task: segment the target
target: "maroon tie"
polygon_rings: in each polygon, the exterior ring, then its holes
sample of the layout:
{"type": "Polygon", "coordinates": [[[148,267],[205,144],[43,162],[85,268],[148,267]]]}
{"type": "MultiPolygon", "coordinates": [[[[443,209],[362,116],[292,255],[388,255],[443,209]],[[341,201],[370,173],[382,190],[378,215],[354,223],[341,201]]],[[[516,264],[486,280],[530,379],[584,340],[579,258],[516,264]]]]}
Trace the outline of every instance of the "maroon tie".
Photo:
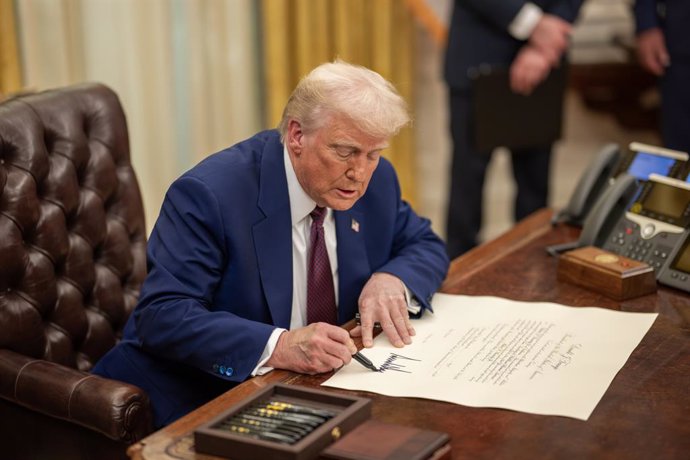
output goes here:
{"type": "Polygon", "coordinates": [[[336,325],[337,317],[333,280],[325,240],[323,222],[327,213],[325,208],[317,206],[310,214],[313,220],[310,233],[310,248],[308,258],[307,303],[307,323],[324,322],[336,325]]]}

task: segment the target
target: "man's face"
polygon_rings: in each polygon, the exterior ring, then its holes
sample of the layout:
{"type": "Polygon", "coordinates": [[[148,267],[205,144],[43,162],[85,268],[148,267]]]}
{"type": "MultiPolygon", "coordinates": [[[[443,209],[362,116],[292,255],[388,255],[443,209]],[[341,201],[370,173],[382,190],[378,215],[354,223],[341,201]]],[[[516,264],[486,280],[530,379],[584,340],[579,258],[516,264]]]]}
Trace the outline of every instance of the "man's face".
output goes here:
{"type": "Polygon", "coordinates": [[[304,133],[299,122],[293,120],[289,122],[286,141],[295,173],[302,188],[319,206],[329,207],[335,210],[348,210],[365,193],[372,175],[379,162],[381,151],[388,146],[388,138],[376,138],[363,133],[347,117],[331,116],[319,130],[308,134],[304,133]]]}

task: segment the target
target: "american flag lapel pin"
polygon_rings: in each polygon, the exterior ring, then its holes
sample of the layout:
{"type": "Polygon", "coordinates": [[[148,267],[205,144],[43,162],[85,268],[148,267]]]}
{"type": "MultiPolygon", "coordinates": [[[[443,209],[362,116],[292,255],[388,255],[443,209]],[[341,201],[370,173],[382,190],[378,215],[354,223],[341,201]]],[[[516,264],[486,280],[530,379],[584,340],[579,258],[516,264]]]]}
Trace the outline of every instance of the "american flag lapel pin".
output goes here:
{"type": "Polygon", "coordinates": [[[351,229],[355,232],[359,232],[360,226],[359,222],[353,218],[351,221],[351,229]]]}

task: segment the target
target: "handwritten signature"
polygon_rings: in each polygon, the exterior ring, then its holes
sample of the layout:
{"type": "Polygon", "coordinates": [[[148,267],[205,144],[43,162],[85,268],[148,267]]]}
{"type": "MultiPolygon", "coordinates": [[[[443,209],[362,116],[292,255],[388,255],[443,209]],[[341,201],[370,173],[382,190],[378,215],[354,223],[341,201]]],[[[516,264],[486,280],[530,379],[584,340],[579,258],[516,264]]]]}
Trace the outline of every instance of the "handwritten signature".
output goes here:
{"type": "Polygon", "coordinates": [[[379,368],[379,372],[392,371],[408,373],[412,372],[405,370],[406,365],[402,361],[406,360],[411,361],[415,361],[420,362],[421,360],[403,356],[395,353],[391,353],[390,355],[379,368]]]}

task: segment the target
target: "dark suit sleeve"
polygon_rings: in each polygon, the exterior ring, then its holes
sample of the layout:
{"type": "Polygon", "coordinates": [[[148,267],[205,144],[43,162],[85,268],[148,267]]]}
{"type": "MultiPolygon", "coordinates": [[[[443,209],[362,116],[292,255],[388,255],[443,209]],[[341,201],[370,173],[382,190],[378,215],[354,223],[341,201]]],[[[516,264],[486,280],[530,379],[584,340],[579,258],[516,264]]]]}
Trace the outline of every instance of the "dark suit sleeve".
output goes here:
{"type": "Polygon", "coordinates": [[[550,2],[544,10],[545,13],[552,14],[561,18],[570,23],[574,23],[578,16],[583,0],[558,0],[550,2]]]}
{"type": "Polygon", "coordinates": [[[143,349],[155,355],[191,366],[231,381],[241,381],[248,377],[256,365],[274,326],[246,319],[226,311],[215,311],[214,296],[229,254],[224,242],[225,231],[216,196],[198,178],[184,177],[175,182],[168,191],[157,222],[148,244],[147,260],[149,272],[142,290],[142,296],[134,315],[137,335],[143,349]],[[232,371],[222,375],[216,371],[221,366],[232,371]]]}
{"type": "Polygon", "coordinates": [[[431,309],[430,302],[432,296],[440,286],[447,273],[449,263],[444,244],[431,228],[430,221],[419,216],[414,212],[407,202],[401,200],[399,185],[395,177],[395,185],[398,205],[396,214],[394,238],[392,249],[391,259],[376,271],[393,274],[402,280],[411,292],[424,308],[431,309]]]}
{"type": "MultiPolygon", "coordinates": [[[[523,0],[460,0],[466,7],[474,11],[486,21],[507,33],[510,25],[525,4],[531,2],[523,0]]],[[[558,16],[567,21],[573,23],[577,17],[583,0],[554,0],[541,7],[544,12],[558,16]]]]}
{"type": "Polygon", "coordinates": [[[484,20],[497,28],[508,32],[508,28],[510,24],[522,8],[529,1],[523,0],[457,0],[467,8],[473,11],[484,20]]]}
{"type": "Polygon", "coordinates": [[[656,0],[636,0],[634,3],[634,13],[636,29],[636,33],[638,34],[652,28],[659,27],[658,18],[656,12],[656,0]]]}

